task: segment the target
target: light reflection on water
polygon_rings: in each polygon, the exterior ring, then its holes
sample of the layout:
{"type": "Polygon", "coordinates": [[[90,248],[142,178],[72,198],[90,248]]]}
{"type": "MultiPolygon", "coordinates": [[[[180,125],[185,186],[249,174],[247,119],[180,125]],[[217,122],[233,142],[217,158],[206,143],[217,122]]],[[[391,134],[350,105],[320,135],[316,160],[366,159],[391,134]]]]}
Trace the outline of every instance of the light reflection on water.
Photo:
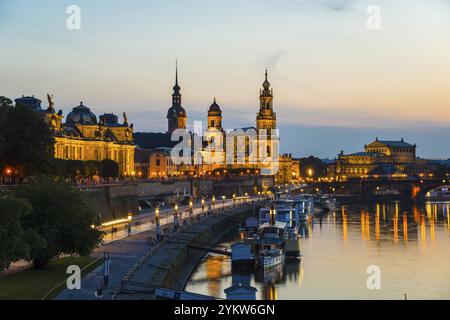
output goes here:
{"type": "MultiPolygon", "coordinates": [[[[230,257],[215,255],[208,255],[197,268],[186,288],[187,291],[225,298],[224,290],[234,283],[246,283],[258,289],[257,298],[266,300],[281,299],[404,299],[405,293],[409,299],[450,299],[450,203],[427,203],[422,206],[413,206],[396,203],[382,203],[374,205],[355,205],[339,207],[333,212],[315,217],[313,224],[302,226],[301,233],[303,237],[301,241],[302,259],[300,263],[287,262],[285,266],[268,272],[249,270],[232,273],[230,257]],[[366,284],[368,276],[366,269],[374,264],[381,268],[382,275],[381,290],[368,290],[366,284]]],[[[237,240],[237,235],[220,245],[229,246],[237,240]]]]}

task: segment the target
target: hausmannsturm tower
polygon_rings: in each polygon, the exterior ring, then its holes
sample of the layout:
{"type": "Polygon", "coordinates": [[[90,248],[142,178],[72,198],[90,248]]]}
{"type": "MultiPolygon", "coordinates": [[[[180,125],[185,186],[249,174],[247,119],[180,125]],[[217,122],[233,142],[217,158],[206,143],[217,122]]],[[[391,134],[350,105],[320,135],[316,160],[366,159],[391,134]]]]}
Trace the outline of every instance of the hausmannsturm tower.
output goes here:
{"type": "Polygon", "coordinates": [[[268,79],[268,73],[266,68],[265,76],[265,80],[263,84],[263,88],[260,92],[260,109],[257,115],[257,130],[259,136],[260,130],[266,130],[267,138],[267,156],[272,156],[271,144],[271,140],[272,134],[276,134],[273,132],[277,127],[276,113],[273,110],[273,89],[271,89],[271,85],[268,79]]]}
{"type": "Polygon", "coordinates": [[[267,69],[265,75],[265,80],[263,84],[263,88],[260,92],[260,109],[257,115],[257,130],[263,129],[267,129],[270,136],[271,130],[276,129],[276,114],[273,110],[273,89],[271,89],[271,85],[268,79],[268,74],[267,69]]]}

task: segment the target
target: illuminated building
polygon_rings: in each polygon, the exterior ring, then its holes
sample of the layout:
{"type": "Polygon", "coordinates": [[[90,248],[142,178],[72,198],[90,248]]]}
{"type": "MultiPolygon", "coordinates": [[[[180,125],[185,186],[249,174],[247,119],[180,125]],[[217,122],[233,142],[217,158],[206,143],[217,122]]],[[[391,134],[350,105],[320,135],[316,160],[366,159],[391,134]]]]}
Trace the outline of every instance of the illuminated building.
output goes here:
{"type": "Polygon", "coordinates": [[[351,154],[345,154],[342,150],[336,160],[328,169],[329,176],[341,181],[352,179],[377,178],[393,178],[400,179],[412,176],[417,177],[423,175],[430,176],[434,170],[434,167],[429,161],[417,159],[416,154],[417,146],[405,142],[403,138],[399,141],[385,141],[377,139],[368,145],[364,146],[364,151],[351,154]]]}
{"type": "Polygon", "coordinates": [[[117,162],[119,166],[119,171],[121,175],[131,175],[135,172],[134,163],[134,158],[135,148],[134,141],[133,124],[129,124],[125,112],[123,123],[119,123],[117,115],[111,114],[104,114],[97,119],[96,115],[86,106],[82,102],[68,114],[64,124],[62,111],[56,112],[54,108],[53,96],[48,96],[49,106],[45,111],[41,107],[41,100],[31,97],[23,97],[15,100],[16,104],[26,105],[43,115],[53,134],[55,140],[54,151],[55,158],[66,160],[93,161],[101,161],[107,159],[117,162]]]}
{"type": "MultiPolygon", "coordinates": [[[[193,163],[177,166],[176,170],[168,170],[164,173],[160,173],[161,176],[171,176],[175,172],[179,174],[188,172],[206,176],[209,172],[237,172],[241,170],[244,174],[260,172],[263,165],[260,160],[260,145],[267,149],[267,157],[271,157],[273,152],[271,143],[277,127],[277,121],[276,114],[273,109],[273,93],[266,69],[265,77],[259,97],[260,101],[259,111],[256,118],[256,127],[250,127],[225,130],[223,126],[223,113],[215,98],[213,104],[209,107],[207,115],[207,129],[204,133],[206,141],[200,140],[203,148],[200,154],[202,164],[197,165],[193,163]],[[268,142],[260,143],[255,149],[250,143],[253,134],[256,139],[261,131],[266,129],[267,137],[263,138],[268,142]],[[238,149],[239,141],[244,141],[238,149]],[[233,150],[231,155],[228,150],[233,150]]],[[[165,148],[167,155],[180,141],[172,141],[172,133],[177,129],[187,130],[187,111],[183,108],[178,77],[178,66],[177,66],[172,98],[172,105],[167,112],[168,128],[167,133],[139,133],[135,135],[136,144],[141,147],[137,149],[136,159],[143,160],[139,153],[144,153],[148,150],[165,148]]],[[[300,177],[299,164],[290,157],[283,157],[283,166],[288,178],[280,177],[290,183],[291,179],[300,177]]],[[[161,154],[152,152],[148,161],[143,162],[138,166],[154,163],[161,154]]],[[[201,139],[198,132],[189,132],[191,139],[201,139]]],[[[157,170],[141,170],[149,172],[150,177],[154,172],[158,177],[157,170]]],[[[193,157],[197,152],[194,148],[194,142],[191,145],[193,157]]],[[[172,168],[171,164],[166,168],[172,168]]]]}
{"type": "Polygon", "coordinates": [[[276,176],[276,182],[279,184],[283,184],[295,182],[299,180],[300,174],[300,161],[293,159],[291,154],[284,154],[279,157],[279,163],[278,172],[276,176]]]}

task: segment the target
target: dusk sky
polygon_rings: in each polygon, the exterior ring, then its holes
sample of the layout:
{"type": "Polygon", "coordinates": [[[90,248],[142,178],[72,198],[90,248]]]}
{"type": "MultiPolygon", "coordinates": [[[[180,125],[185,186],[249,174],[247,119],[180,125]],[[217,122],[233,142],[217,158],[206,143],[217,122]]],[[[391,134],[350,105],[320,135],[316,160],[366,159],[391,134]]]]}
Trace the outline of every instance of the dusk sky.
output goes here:
{"type": "Polygon", "coordinates": [[[402,139],[418,144],[418,155],[422,157],[450,158],[450,0],[444,0],[302,0],[280,0],[274,1],[252,0],[144,0],[82,0],[0,0],[0,94],[14,99],[23,95],[34,95],[46,102],[46,93],[54,93],[57,109],[63,109],[65,115],[82,100],[95,113],[113,112],[120,115],[125,110],[138,131],[165,131],[167,127],[166,113],[171,104],[175,59],[179,60],[181,91],[191,127],[194,120],[206,121],[206,112],[214,97],[223,109],[225,128],[254,126],[259,104],[259,92],[267,66],[275,97],[274,104],[282,140],[281,151],[300,156],[316,155],[325,158],[335,157],[340,151],[357,152],[377,137],[388,140],[402,139]],[[69,30],[66,26],[68,5],[78,5],[81,9],[81,30],[69,30]],[[381,30],[368,30],[366,23],[369,16],[366,11],[371,4],[381,8],[381,30]]]}

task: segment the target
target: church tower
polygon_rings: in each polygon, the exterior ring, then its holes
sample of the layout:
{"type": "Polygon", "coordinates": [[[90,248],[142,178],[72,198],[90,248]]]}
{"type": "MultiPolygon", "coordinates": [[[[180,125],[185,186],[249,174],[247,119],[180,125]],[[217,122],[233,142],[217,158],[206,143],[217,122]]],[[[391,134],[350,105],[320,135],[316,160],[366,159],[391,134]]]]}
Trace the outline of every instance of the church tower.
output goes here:
{"type": "Polygon", "coordinates": [[[257,115],[257,130],[263,129],[267,129],[269,134],[277,127],[276,120],[276,114],[273,110],[273,89],[271,89],[271,85],[268,79],[268,73],[266,68],[265,76],[265,80],[263,84],[263,88],[260,92],[260,109],[257,115]]]}
{"type": "Polygon", "coordinates": [[[208,129],[216,129],[220,131],[222,131],[222,112],[220,106],[216,103],[216,99],[214,97],[214,101],[213,103],[210,107],[208,113],[208,129]]]}
{"type": "Polygon", "coordinates": [[[186,111],[182,106],[182,96],[180,92],[181,89],[178,83],[178,64],[177,62],[176,67],[175,87],[174,85],[173,90],[174,92],[172,96],[172,107],[168,111],[167,117],[168,121],[168,133],[171,133],[177,129],[186,129],[187,121],[187,115],[186,111]]]}

